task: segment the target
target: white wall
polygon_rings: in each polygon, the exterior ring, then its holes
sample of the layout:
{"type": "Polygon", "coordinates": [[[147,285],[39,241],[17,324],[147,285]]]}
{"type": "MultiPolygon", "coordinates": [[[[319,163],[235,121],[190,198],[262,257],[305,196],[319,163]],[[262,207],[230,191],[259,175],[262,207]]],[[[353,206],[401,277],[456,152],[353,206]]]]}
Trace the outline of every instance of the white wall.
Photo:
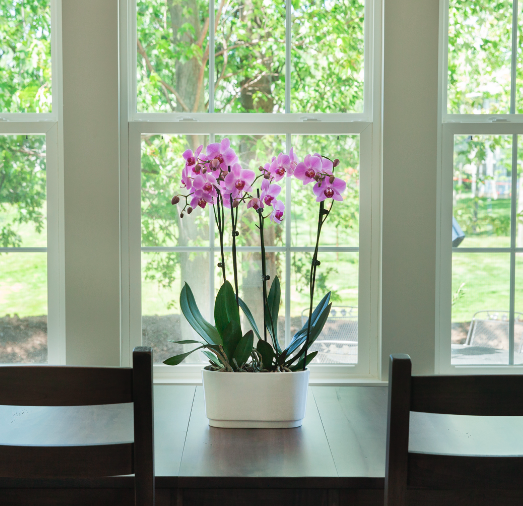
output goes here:
{"type": "Polygon", "coordinates": [[[384,0],[383,33],[383,87],[382,146],[383,168],[382,269],[382,379],[388,379],[388,358],[391,353],[409,353],[413,362],[413,373],[430,374],[434,372],[435,334],[436,205],[438,94],[438,28],[439,0],[384,0]]]}
{"type": "Polygon", "coordinates": [[[65,256],[66,363],[74,365],[120,365],[119,196],[119,130],[118,29],[118,0],[62,0],[62,35],[64,80],[63,91],[65,256]]]}

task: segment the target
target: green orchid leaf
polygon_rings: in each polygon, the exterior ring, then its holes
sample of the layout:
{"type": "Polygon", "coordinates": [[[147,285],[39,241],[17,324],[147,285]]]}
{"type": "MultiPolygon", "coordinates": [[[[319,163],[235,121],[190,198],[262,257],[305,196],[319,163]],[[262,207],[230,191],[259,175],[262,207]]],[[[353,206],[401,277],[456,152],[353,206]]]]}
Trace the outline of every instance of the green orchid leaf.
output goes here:
{"type": "Polygon", "coordinates": [[[190,325],[208,344],[215,345],[224,344],[216,328],[206,321],[202,316],[198,308],[192,292],[188,284],[186,282],[180,294],[180,305],[182,312],[190,325]]]}
{"type": "Polygon", "coordinates": [[[272,365],[275,355],[275,351],[269,343],[262,340],[259,340],[256,347],[262,358],[263,366],[264,369],[271,369],[272,365]]]}
{"type": "Polygon", "coordinates": [[[229,362],[231,362],[232,358],[239,343],[242,338],[241,329],[240,325],[235,321],[231,321],[227,326],[222,333],[223,344],[223,348],[229,362]]]}
{"type": "MultiPolygon", "coordinates": [[[[272,317],[268,305],[265,305],[264,309],[265,311],[265,319],[267,324],[267,328],[271,337],[272,342],[275,349],[279,356],[282,352],[281,348],[277,339],[277,333],[273,331],[272,324],[271,326],[272,317]]],[[[274,326],[277,327],[277,324],[274,326]]]]}
{"type": "MultiPolygon", "coordinates": [[[[295,366],[290,367],[291,371],[298,371],[303,370],[304,366],[303,365],[305,358],[304,356],[295,366]]],[[[315,358],[319,351],[315,351],[307,355],[307,359],[305,367],[315,358]]]]}
{"type": "Polygon", "coordinates": [[[216,366],[217,367],[223,367],[223,365],[217,356],[213,353],[206,350],[202,350],[202,353],[208,358],[212,365],[216,366]]]}
{"type": "MultiPolygon", "coordinates": [[[[317,320],[311,325],[310,336],[307,348],[309,348],[320,334],[325,324],[330,313],[331,306],[330,302],[319,315],[317,320]]],[[[307,328],[304,332],[300,331],[300,336],[292,341],[288,348],[285,351],[285,356],[288,357],[307,341],[307,328]]],[[[291,361],[290,364],[305,352],[305,345],[291,361]]]]}
{"type": "Polygon", "coordinates": [[[179,364],[188,356],[194,352],[204,347],[200,346],[188,352],[177,355],[176,355],[165,360],[165,361],[162,362],[167,365],[174,366],[179,364]]]}
{"type": "Polygon", "coordinates": [[[203,342],[195,340],[181,340],[179,341],[169,340],[167,341],[176,344],[195,344],[206,345],[203,342]]]}
{"type": "Polygon", "coordinates": [[[253,345],[254,335],[252,330],[250,330],[242,337],[237,346],[234,353],[233,358],[240,368],[247,361],[253,349],[253,345]]]}
{"type": "Polygon", "coordinates": [[[240,320],[239,311],[234,291],[230,282],[226,281],[222,284],[215,301],[214,315],[216,327],[223,339],[223,332],[231,321],[235,321],[240,326],[240,320]]]}
{"type": "Polygon", "coordinates": [[[268,328],[273,330],[270,330],[273,340],[277,342],[277,338],[278,316],[281,297],[281,289],[280,282],[278,276],[276,276],[271,286],[267,300],[267,304],[269,311],[270,318],[267,321],[268,328]]]}
{"type": "Polygon", "coordinates": [[[238,298],[238,302],[243,312],[247,318],[251,326],[251,327],[256,335],[260,340],[262,339],[255,320],[250,310],[243,300],[240,298],[238,298]]]}
{"type": "MultiPolygon", "coordinates": [[[[329,303],[330,301],[331,292],[328,292],[323,298],[313,311],[311,319],[311,328],[315,324],[318,319],[329,303]]],[[[308,318],[304,325],[295,335],[291,341],[291,344],[297,339],[301,338],[304,335],[306,335],[308,327],[308,318]]]]}

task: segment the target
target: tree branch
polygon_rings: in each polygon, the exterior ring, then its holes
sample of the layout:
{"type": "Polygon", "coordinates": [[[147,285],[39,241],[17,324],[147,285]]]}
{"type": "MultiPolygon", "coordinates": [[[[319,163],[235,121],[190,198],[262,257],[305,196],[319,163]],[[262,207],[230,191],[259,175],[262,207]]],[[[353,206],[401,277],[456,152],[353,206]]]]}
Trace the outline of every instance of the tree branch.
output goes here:
{"type": "Polygon", "coordinates": [[[170,85],[163,80],[156,71],[150,61],[144,48],[138,39],[137,42],[138,51],[144,59],[147,67],[151,73],[155,73],[159,78],[161,85],[175,95],[178,102],[181,105],[185,112],[190,112],[190,110],[176,90],[170,85]]]}

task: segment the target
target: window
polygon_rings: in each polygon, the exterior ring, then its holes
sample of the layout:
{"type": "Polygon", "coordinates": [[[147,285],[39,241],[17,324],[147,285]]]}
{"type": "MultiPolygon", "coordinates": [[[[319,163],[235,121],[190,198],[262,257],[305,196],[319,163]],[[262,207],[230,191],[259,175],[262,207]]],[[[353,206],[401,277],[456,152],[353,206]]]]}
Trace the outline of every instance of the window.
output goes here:
{"type": "Polygon", "coordinates": [[[61,283],[58,233],[59,225],[58,113],[52,111],[51,72],[51,47],[56,45],[56,35],[51,35],[51,18],[56,19],[56,6],[47,0],[0,2],[0,33],[3,43],[0,53],[0,363],[64,363],[65,354],[60,327],[59,293],[61,283]]]}
{"type": "MultiPolygon", "coordinates": [[[[266,0],[168,2],[138,0],[129,11],[128,62],[131,87],[129,145],[129,186],[123,204],[128,213],[129,253],[128,302],[129,344],[123,343],[124,355],[141,342],[153,347],[157,364],[180,350],[170,342],[191,331],[179,309],[179,292],[185,281],[190,284],[203,314],[211,321],[214,298],[221,283],[217,266],[219,249],[212,210],[199,209],[181,219],[170,203],[171,196],[179,191],[183,151],[228,137],[244,168],[256,169],[279,153],[293,149],[300,157],[317,152],[341,159],[340,169],[349,186],[344,203],[336,205],[322,236],[318,300],[327,289],[334,292],[333,310],[322,336],[316,368],[333,365],[344,366],[344,371],[368,377],[377,367],[369,354],[378,337],[371,334],[371,314],[377,306],[377,280],[371,280],[371,269],[378,270],[377,259],[369,252],[379,239],[378,228],[371,229],[371,215],[379,209],[378,195],[369,188],[375,173],[372,96],[372,64],[373,5],[360,0],[275,2],[266,0]]],[[[282,193],[287,215],[281,227],[269,226],[266,235],[266,260],[272,281],[277,274],[282,284],[279,338],[286,343],[303,323],[307,301],[308,268],[313,249],[311,195],[305,195],[296,181],[287,178],[282,193]]],[[[261,287],[259,240],[253,226],[253,210],[243,210],[240,216],[239,257],[239,284],[242,297],[254,309],[261,287]]],[[[174,368],[158,366],[156,374],[177,374],[174,368]]],[[[201,367],[203,357],[192,355],[193,367],[201,367]]],[[[255,318],[262,320],[261,311],[255,311],[255,318]]],[[[230,255],[230,242],[224,253],[230,255]]]]}
{"type": "Polygon", "coordinates": [[[503,366],[523,365],[523,317],[521,271],[523,236],[520,192],[522,159],[521,147],[523,128],[519,114],[521,110],[521,43],[520,32],[522,13],[517,1],[501,1],[465,2],[450,0],[444,27],[448,35],[448,65],[441,89],[446,92],[446,109],[443,113],[442,158],[442,171],[440,195],[441,221],[440,257],[441,261],[439,368],[441,372],[469,372],[473,370],[508,370],[503,366]]]}

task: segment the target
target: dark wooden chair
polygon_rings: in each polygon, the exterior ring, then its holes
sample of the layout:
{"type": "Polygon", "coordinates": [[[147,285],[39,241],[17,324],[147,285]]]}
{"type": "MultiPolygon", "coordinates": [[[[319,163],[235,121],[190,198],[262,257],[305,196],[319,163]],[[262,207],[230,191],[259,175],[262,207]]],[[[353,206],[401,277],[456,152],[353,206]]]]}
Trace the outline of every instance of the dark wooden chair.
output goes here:
{"type": "Polygon", "coordinates": [[[523,504],[523,456],[466,456],[409,452],[409,433],[410,411],[418,412],[478,416],[523,416],[523,375],[441,376],[411,376],[411,361],[408,355],[399,354],[390,356],[385,493],[385,506],[426,505],[450,506],[455,505],[495,505],[506,506],[523,504]]]}
{"type": "Polygon", "coordinates": [[[16,446],[0,445],[0,478],[88,478],[135,474],[135,506],[153,506],[155,498],[154,478],[152,349],[138,346],[133,352],[133,368],[50,366],[0,366],[0,405],[31,406],[77,406],[125,403],[134,402],[134,442],[77,446],[16,446]]]}

